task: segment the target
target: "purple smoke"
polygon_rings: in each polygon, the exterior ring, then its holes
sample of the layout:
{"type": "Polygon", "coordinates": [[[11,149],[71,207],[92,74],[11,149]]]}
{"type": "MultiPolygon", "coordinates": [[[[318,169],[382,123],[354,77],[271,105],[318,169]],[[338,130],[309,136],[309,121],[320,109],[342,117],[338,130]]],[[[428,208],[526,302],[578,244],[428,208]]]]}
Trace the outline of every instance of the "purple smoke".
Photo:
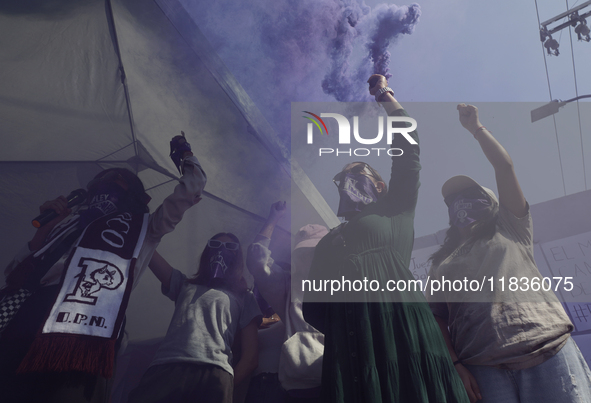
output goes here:
{"type": "Polygon", "coordinates": [[[329,45],[329,52],[331,60],[331,68],[322,81],[322,87],[325,93],[331,95],[338,101],[359,101],[368,99],[366,87],[357,85],[364,82],[371,73],[378,73],[390,78],[389,70],[390,54],[388,50],[392,40],[396,39],[399,35],[412,33],[421,13],[420,7],[417,3],[410,6],[380,5],[371,13],[365,3],[353,3],[344,8],[340,18],[335,21],[336,29],[336,35],[329,45]],[[364,41],[368,54],[352,72],[349,61],[356,41],[364,41]]]}
{"type": "Polygon", "coordinates": [[[327,52],[331,60],[330,69],[322,81],[322,88],[325,93],[333,96],[340,101],[350,101],[357,100],[352,89],[356,87],[356,82],[352,80],[349,70],[350,60],[355,40],[360,34],[359,30],[357,26],[360,20],[364,18],[370,11],[370,8],[364,4],[363,0],[359,3],[354,1],[343,7],[333,23],[334,27],[334,36],[332,40],[327,43],[327,52]]]}
{"type": "Polygon", "coordinates": [[[376,10],[377,27],[371,38],[370,42],[366,45],[369,51],[371,59],[374,64],[374,73],[380,74],[390,78],[391,74],[388,73],[391,53],[387,50],[391,41],[401,34],[411,34],[421,14],[420,5],[414,4],[409,7],[407,6],[398,7],[393,5],[388,6],[384,5],[380,5],[376,10]]]}
{"type": "Polygon", "coordinates": [[[419,5],[404,7],[380,5],[373,10],[362,0],[309,0],[264,2],[260,0],[244,0],[230,4],[224,1],[200,2],[181,0],[224,62],[235,76],[278,134],[288,143],[290,128],[290,102],[323,102],[335,99],[341,101],[364,101],[369,99],[366,81],[374,71],[387,72],[389,55],[384,55],[393,39],[402,34],[411,32],[420,13],[419,5]]]}

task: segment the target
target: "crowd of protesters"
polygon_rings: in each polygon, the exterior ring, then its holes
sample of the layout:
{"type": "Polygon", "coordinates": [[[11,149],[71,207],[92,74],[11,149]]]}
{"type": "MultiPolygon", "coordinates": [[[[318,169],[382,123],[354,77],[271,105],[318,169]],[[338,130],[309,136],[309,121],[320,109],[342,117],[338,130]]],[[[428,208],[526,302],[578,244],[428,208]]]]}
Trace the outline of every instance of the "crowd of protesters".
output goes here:
{"type": "MultiPolygon", "coordinates": [[[[84,201],[75,207],[63,195],[40,206],[41,216],[49,216],[5,270],[6,284],[0,292],[0,393],[2,402],[108,402],[112,377],[125,325],[125,312],[130,295],[148,266],[161,284],[163,294],[174,302],[174,311],[166,334],[145,374],[129,395],[129,403],[186,402],[224,403],[239,400],[234,389],[245,385],[243,400],[248,403],[351,403],[574,402],[591,403],[591,372],[570,335],[574,327],[553,292],[512,293],[511,298],[492,291],[479,294],[480,301],[442,290],[425,295],[419,290],[404,293],[401,301],[319,301],[292,284],[308,279],[322,281],[333,277],[413,280],[409,267],[413,247],[415,209],[419,195],[420,154],[418,132],[412,130],[409,139],[395,136],[391,146],[404,152],[394,157],[388,182],[366,162],[349,163],[333,177],[340,196],[337,214],[345,221],[331,230],[317,224],[308,224],[295,233],[290,262],[275,261],[271,256],[270,244],[275,227],[288,210],[286,202],[270,203],[270,212],[253,241],[243,244],[230,228],[219,228],[204,246],[195,270],[173,267],[156,250],[163,236],[173,231],[185,212],[199,202],[206,182],[205,167],[201,166],[184,136],[176,136],[170,141],[172,159],[183,175],[174,190],[152,214],[147,207],[150,200],[138,175],[122,167],[104,170],[88,183],[84,201]],[[83,326],[81,318],[97,322],[104,326],[83,326]],[[252,274],[254,289],[245,279],[246,270],[252,274]]],[[[449,212],[450,227],[441,248],[431,256],[431,278],[479,279],[485,276],[541,277],[533,257],[533,232],[529,208],[507,152],[480,121],[476,106],[461,104],[457,107],[461,124],[475,138],[495,173],[498,196],[466,175],[454,176],[443,184],[442,195],[449,212]]],[[[373,75],[368,90],[390,116],[408,117],[383,75],[373,75]]]]}

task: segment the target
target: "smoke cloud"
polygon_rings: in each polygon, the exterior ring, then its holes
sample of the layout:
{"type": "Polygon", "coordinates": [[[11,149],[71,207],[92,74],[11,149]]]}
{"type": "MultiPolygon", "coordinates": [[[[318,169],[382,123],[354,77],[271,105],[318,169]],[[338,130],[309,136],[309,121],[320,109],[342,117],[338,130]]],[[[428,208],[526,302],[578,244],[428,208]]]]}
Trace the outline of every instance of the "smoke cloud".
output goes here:
{"type": "Polygon", "coordinates": [[[331,95],[338,101],[350,102],[368,100],[367,88],[364,84],[370,74],[378,73],[390,78],[392,75],[388,73],[391,54],[388,49],[392,41],[402,34],[408,34],[412,33],[421,13],[420,7],[417,3],[410,6],[378,5],[373,12],[362,2],[345,5],[339,18],[334,21],[336,28],[336,36],[329,42],[327,50],[331,60],[330,70],[323,79],[322,86],[325,93],[331,95]],[[355,42],[364,42],[367,53],[352,72],[350,66],[355,42]]]}
{"type": "Polygon", "coordinates": [[[421,13],[419,5],[401,6],[382,4],[371,9],[363,0],[300,0],[296,1],[278,0],[270,2],[258,0],[195,2],[188,0],[181,0],[219,55],[275,129],[279,136],[289,143],[290,102],[365,101],[370,99],[366,80],[374,72],[389,76],[390,52],[391,46],[399,36],[412,33],[421,13]]]}
{"type": "Polygon", "coordinates": [[[382,74],[388,78],[392,76],[389,73],[390,53],[388,49],[392,40],[402,34],[412,34],[412,33],[421,13],[420,8],[418,4],[414,4],[409,7],[405,6],[401,7],[381,5],[376,10],[376,17],[377,23],[375,32],[371,36],[370,40],[367,45],[370,55],[374,65],[374,73],[382,74]]]}

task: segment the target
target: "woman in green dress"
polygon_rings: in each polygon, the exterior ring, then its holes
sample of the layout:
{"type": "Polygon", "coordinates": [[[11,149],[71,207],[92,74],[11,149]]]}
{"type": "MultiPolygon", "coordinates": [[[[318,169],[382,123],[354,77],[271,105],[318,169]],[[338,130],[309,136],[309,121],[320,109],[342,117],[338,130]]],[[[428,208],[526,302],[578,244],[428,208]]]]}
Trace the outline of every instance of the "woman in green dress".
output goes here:
{"type": "MultiPolygon", "coordinates": [[[[438,327],[420,289],[415,292],[400,292],[396,294],[397,302],[392,302],[391,293],[356,293],[350,294],[357,302],[332,302],[328,299],[320,299],[322,293],[307,292],[304,314],[307,321],[325,334],[322,389],[323,402],[411,403],[468,402],[468,398],[460,379],[457,375],[438,327]]],[[[341,196],[338,215],[348,220],[327,235],[317,245],[309,280],[356,279],[378,280],[381,288],[390,280],[415,280],[408,269],[414,240],[414,213],[418,195],[420,163],[417,131],[411,131],[410,135],[416,144],[412,144],[404,136],[395,134],[391,147],[404,150],[401,156],[393,156],[391,176],[388,187],[377,172],[365,163],[349,163],[335,178],[341,196]]],[[[370,79],[370,92],[382,105],[390,116],[409,116],[394,97],[385,77],[374,74],[370,79]]]]}

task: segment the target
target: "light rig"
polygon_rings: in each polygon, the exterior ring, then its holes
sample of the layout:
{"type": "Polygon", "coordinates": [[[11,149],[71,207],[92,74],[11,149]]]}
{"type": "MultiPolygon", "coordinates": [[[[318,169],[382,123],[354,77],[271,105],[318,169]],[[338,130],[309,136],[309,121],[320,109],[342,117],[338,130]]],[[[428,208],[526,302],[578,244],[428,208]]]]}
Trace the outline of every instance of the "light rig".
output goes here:
{"type": "Polygon", "coordinates": [[[553,34],[569,26],[575,27],[574,31],[577,35],[579,41],[591,42],[590,29],[585,18],[591,15],[591,11],[584,12],[584,9],[591,6],[591,1],[588,1],[541,23],[540,26],[540,40],[543,42],[548,54],[556,56],[560,55],[558,41],[551,36],[553,34]],[[566,17],[567,21],[553,27],[549,26],[566,17]]]}

